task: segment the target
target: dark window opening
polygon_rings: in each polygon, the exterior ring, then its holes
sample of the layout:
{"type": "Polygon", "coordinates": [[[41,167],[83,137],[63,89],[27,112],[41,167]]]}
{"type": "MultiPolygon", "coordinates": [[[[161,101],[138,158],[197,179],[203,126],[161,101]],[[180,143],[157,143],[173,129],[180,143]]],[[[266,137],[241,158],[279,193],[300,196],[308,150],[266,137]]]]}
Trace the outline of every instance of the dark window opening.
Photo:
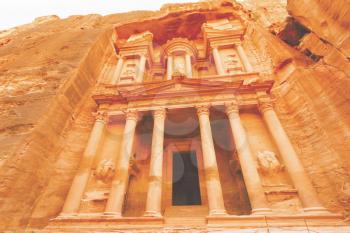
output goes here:
{"type": "Polygon", "coordinates": [[[189,151],[185,152],[173,152],[173,173],[172,184],[173,182],[172,191],[172,205],[176,206],[183,205],[201,205],[201,200],[199,182],[198,170],[196,154],[194,151],[189,151]]]}

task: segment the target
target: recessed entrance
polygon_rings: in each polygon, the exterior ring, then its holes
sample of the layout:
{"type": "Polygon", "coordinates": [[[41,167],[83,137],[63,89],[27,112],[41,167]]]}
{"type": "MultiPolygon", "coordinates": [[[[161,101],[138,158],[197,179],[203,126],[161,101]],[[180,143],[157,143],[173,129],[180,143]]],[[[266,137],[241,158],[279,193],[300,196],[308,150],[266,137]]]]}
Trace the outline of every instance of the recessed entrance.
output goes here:
{"type": "Polygon", "coordinates": [[[195,205],[201,205],[201,197],[200,192],[198,170],[197,157],[195,151],[185,151],[181,152],[173,152],[173,160],[172,193],[172,206],[195,205]]]}

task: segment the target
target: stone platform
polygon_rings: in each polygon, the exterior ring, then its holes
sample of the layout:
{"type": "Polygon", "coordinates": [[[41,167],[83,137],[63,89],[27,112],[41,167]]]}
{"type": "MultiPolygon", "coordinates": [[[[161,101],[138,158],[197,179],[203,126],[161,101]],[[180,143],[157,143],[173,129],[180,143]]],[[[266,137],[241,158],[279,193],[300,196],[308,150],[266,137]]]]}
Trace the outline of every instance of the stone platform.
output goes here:
{"type": "Polygon", "coordinates": [[[188,231],[193,232],[279,232],[294,232],[286,229],[295,229],[299,232],[308,232],[309,228],[326,229],[334,229],[329,231],[318,231],[321,232],[350,232],[350,222],[344,220],[342,216],[335,214],[322,215],[301,214],[297,215],[255,215],[236,216],[232,215],[216,216],[206,216],[204,225],[188,224],[188,218],[184,218],[186,224],[170,226],[166,224],[163,217],[113,217],[102,215],[81,215],[65,217],[58,217],[51,220],[45,231],[52,232],[79,232],[90,231],[106,232],[110,231],[135,232],[184,232],[188,231]],[[347,229],[347,231],[334,230],[337,229],[347,229]]]}

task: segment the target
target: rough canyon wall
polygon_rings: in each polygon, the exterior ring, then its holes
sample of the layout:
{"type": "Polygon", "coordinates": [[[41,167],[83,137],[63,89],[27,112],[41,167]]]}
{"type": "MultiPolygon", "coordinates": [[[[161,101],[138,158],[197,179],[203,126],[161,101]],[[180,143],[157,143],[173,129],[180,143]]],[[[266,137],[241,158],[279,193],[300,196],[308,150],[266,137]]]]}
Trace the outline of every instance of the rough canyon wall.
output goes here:
{"type": "MultiPolygon", "coordinates": [[[[161,12],[133,12],[102,17],[98,15],[74,16],[64,19],[53,17],[40,18],[31,24],[0,32],[0,220],[0,229],[13,229],[26,227],[39,228],[44,227],[49,219],[55,217],[61,209],[86,143],[93,120],[91,113],[96,107],[90,97],[94,86],[101,76],[108,74],[108,67],[116,64],[112,42],[112,27],[116,24],[133,20],[142,20],[152,17],[158,17],[168,13],[161,12]]],[[[273,75],[276,81],[273,93],[276,100],[276,110],[317,190],[324,205],[331,210],[345,213],[350,210],[350,116],[350,63],[350,9],[349,2],[345,0],[330,0],[316,1],[289,0],[287,7],[289,18],[280,1],[270,0],[261,5],[261,1],[249,1],[241,3],[247,10],[241,11],[248,23],[247,38],[244,45],[255,68],[266,75],[273,75]]]]}

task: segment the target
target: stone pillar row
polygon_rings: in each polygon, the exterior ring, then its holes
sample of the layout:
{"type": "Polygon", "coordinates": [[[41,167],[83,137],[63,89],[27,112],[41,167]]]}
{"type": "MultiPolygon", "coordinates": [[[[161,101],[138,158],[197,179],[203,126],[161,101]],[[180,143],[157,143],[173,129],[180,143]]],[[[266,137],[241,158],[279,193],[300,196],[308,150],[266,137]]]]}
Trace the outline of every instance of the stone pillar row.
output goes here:
{"type": "MultiPolygon", "coordinates": [[[[259,103],[259,109],[270,132],[278,148],[287,170],[302,202],[305,212],[329,213],[321,204],[309,178],[277,116],[270,101],[262,100],[259,103]]],[[[239,115],[239,108],[237,102],[225,103],[226,113],[228,117],[244,180],[252,208],[252,214],[267,214],[271,213],[263,188],[262,184],[246,134],[239,115]]],[[[209,216],[226,215],[226,213],[215,152],[209,116],[209,105],[196,106],[199,121],[204,167],[209,209],[209,216]]],[[[116,217],[121,217],[129,176],[129,163],[131,158],[135,132],[138,117],[136,111],[127,111],[125,125],[117,169],[111,185],[110,191],[104,214],[116,217]]],[[[151,159],[145,216],[161,217],[163,152],[164,130],[166,112],[164,107],[153,111],[154,123],[152,142],[151,159]]],[[[98,111],[80,166],[69,191],[61,215],[74,215],[78,213],[80,203],[91,173],[92,164],[103,136],[106,122],[106,114],[98,111]]]]}
{"type": "Polygon", "coordinates": [[[259,109],[277,147],[284,162],[284,164],[297,191],[305,211],[306,212],[329,213],[322,205],[319,200],[316,192],[300,160],[278,118],[276,113],[273,108],[271,100],[261,100],[259,103],[259,109]]]}
{"type": "MultiPolygon", "coordinates": [[[[253,68],[249,61],[249,60],[242,46],[237,44],[236,49],[238,54],[242,62],[246,72],[253,72],[253,68]]],[[[226,73],[224,69],[221,57],[218,48],[214,47],[212,51],[217,72],[218,75],[223,75],[226,73]]],[[[136,82],[141,82],[143,81],[146,62],[146,56],[143,54],[141,54],[136,76],[136,82]]],[[[116,68],[111,80],[111,84],[116,84],[119,82],[124,62],[124,58],[119,56],[116,68]]],[[[185,61],[186,75],[189,79],[193,77],[192,70],[192,66],[191,57],[189,54],[185,54],[185,61]]],[[[171,80],[173,72],[173,64],[174,60],[172,55],[167,56],[167,80],[171,80]]]]}

